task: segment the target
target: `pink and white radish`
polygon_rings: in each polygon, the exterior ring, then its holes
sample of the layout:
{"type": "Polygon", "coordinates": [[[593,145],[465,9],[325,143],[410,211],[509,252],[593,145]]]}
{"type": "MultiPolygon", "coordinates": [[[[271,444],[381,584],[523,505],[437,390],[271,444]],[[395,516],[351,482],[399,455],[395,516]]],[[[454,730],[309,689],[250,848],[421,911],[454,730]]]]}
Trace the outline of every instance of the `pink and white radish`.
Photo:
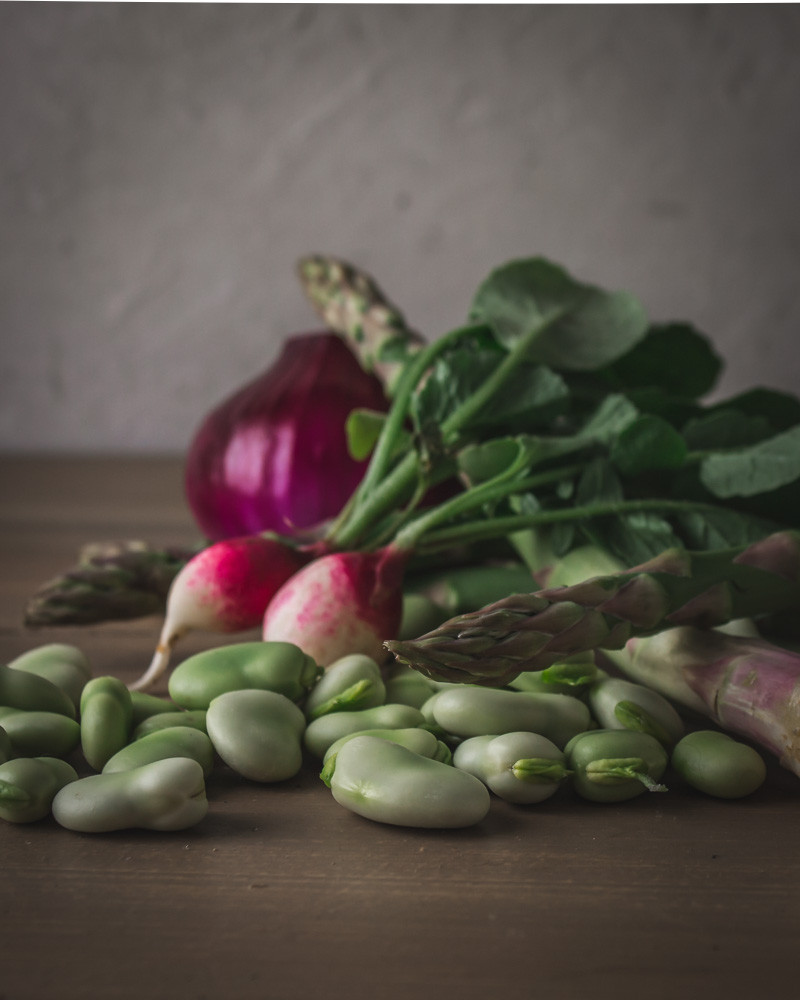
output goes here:
{"type": "Polygon", "coordinates": [[[295,644],[322,666],[327,666],[346,655],[358,653],[366,655],[380,663],[386,655],[382,642],[396,635],[401,619],[403,574],[410,554],[407,550],[388,547],[374,552],[347,552],[328,554],[313,561],[289,579],[274,596],[267,607],[263,623],[263,638],[268,641],[287,641],[295,644]]]}
{"type": "Polygon", "coordinates": [[[256,535],[231,539],[211,545],[192,558],[175,577],[168,594],[166,615],[160,638],[151,664],[144,674],[130,687],[132,691],[148,689],[167,669],[171,653],[177,641],[190,630],[204,630],[225,633],[241,631],[258,626],[270,601],[282,585],[308,562],[312,551],[293,548],[278,536],[256,535]]]}

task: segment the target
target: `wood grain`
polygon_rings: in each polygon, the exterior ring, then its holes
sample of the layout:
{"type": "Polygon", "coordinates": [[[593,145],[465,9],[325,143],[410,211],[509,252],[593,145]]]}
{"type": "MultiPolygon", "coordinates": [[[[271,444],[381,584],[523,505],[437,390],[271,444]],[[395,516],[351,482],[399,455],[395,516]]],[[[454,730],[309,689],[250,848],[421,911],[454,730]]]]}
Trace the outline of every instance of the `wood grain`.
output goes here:
{"type": "MultiPolygon", "coordinates": [[[[485,822],[464,831],[418,831],[372,824],[340,808],[317,778],[318,767],[310,759],[296,778],[273,788],[249,783],[220,767],[209,780],[210,815],[196,829],[172,835],[136,832],[96,836],[68,833],[50,820],[28,826],[0,825],[2,869],[1,1000],[56,998],[333,998],[516,998],[666,997],[796,998],[795,949],[800,926],[800,783],[771,761],[768,784],[743,802],[714,802],[670,780],[671,791],[615,806],[585,804],[566,790],[542,805],[525,809],[495,801],[485,822]]],[[[0,655],[6,660],[39,643],[65,640],[82,646],[100,673],[131,679],[147,664],[158,627],[157,618],[85,629],[24,631],[19,624],[24,601],[35,586],[70,565],[80,544],[102,538],[140,537],[155,542],[190,542],[196,534],[182,500],[179,461],[167,459],[10,459],[0,466],[0,655]]],[[[185,644],[176,660],[217,640],[198,635],[185,644]]]]}

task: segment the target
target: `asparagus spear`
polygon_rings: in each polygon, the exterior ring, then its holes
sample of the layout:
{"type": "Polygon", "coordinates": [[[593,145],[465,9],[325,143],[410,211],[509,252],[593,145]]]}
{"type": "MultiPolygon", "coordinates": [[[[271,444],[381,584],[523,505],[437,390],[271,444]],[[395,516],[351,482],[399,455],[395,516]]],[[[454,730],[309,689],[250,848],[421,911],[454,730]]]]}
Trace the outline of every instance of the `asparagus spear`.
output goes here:
{"type": "Polygon", "coordinates": [[[624,650],[608,654],[615,665],[632,679],[653,689],[685,706],[710,718],[723,728],[752,740],[778,757],[782,765],[800,776],[800,656],[762,640],[684,626],[666,630],[654,636],[631,639],[624,650]]]}
{"type": "Polygon", "coordinates": [[[504,686],[522,671],[542,670],[560,658],[596,648],[620,650],[631,637],[653,634],[674,625],[692,625],[710,628],[732,620],[800,605],[800,531],[780,531],[748,547],[733,550],[696,553],[674,548],[630,571],[595,577],[575,585],[542,590],[532,594],[513,595],[473,613],[457,616],[416,640],[384,643],[398,660],[437,680],[504,686]]]}
{"type": "Polygon", "coordinates": [[[197,551],[176,547],[156,549],[141,541],[89,543],[80,550],[77,566],[44,584],[28,601],[24,622],[27,627],[66,625],[85,625],[111,620],[126,620],[164,612],[169,588],[176,574],[197,551]]]}
{"type": "Polygon", "coordinates": [[[390,302],[372,277],[344,260],[324,255],[314,255],[300,259],[297,266],[298,275],[307,297],[327,326],[347,339],[365,370],[379,376],[390,396],[408,355],[418,350],[424,342],[423,337],[408,326],[401,311],[390,302]],[[399,356],[394,360],[384,359],[390,344],[399,356]]]}

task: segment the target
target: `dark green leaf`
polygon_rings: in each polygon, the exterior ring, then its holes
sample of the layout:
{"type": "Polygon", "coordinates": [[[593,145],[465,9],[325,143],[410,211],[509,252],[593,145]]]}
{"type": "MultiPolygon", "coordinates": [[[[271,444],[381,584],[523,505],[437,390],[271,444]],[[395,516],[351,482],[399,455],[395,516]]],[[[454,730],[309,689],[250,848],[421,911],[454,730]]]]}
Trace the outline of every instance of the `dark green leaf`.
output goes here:
{"type": "Polygon", "coordinates": [[[734,409],[749,416],[766,418],[777,432],[784,431],[800,424],[800,400],[790,394],[766,388],[755,388],[710,407],[709,412],[724,409],[734,409]]]}
{"type": "Polygon", "coordinates": [[[500,391],[489,403],[479,417],[471,422],[471,426],[484,427],[500,425],[513,425],[517,432],[531,427],[540,421],[552,418],[567,402],[569,391],[563,378],[555,372],[543,365],[523,364],[513,372],[500,391]]]}
{"type": "Polygon", "coordinates": [[[594,503],[616,502],[623,499],[623,490],[619,478],[608,460],[602,459],[595,459],[587,465],[579,481],[575,499],[575,506],[582,506],[594,503]]]}
{"type": "Polygon", "coordinates": [[[419,390],[412,397],[411,416],[418,427],[428,423],[442,424],[453,411],[482,385],[488,375],[502,359],[502,353],[494,350],[478,349],[470,345],[465,345],[438,359],[419,390]]]}
{"type": "Polygon", "coordinates": [[[676,522],[686,548],[697,550],[707,550],[731,548],[750,544],[764,537],[776,529],[774,524],[761,518],[734,510],[721,508],[717,510],[703,511],[689,511],[676,516],[676,522]]]}
{"type": "Polygon", "coordinates": [[[574,437],[583,443],[594,442],[610,445],[615,441],[624,430],[635,422],[638,416],[636,408],[624,395],[616,394],[607,395],[594,412],[574,437]]]}
{"type": "Polygon", "coordinates": [[[700,468],[700,478],[705,487],[715,496],[722,498],[738,496],[747,497],[771,491],[795,481],[800,477],[800,425],[778,435],[744,449],[733,452],[711,455],[702,462],[700,468]]]}
{"type": "Polygon", "coordinates": [[[625,392],[626,396],[641,413],[649,413],[661,417],[679,429],[685,425],[687,421],[702,414],[703,410],[701,406],[688,399],[671,395],[658,388],[651,388],[630,389],[625,392]]]}
{"type": "Polygon", "coordinates": [[[723,408],[691,420],[684,426],[682,433],[687,444],[693,450],[710,450],[746,446],[768,438],[774,434],[774,430],[767,419],[761,416],[750,416],[731,408],[723,408]]]}
{"type": "Polygon", "coordinates": [[[539,329],[528,357],[557,369],[572,370],[588,370],[607,365],[628,351],[647,331],[647,319],[641,303],[633,296],[623,292],[610,293],[576,281],[561,267],[539,257],[511,262],[493,271],[476,292],[471,309],[471,318],[488,323],[501,343],[510,349],[522,338],[539,329]]]}
{"type": "Polygon", "coordinates": [[[606,373],[617,388],[658,388],[671,395],[693,399],[703,396],[712,389],[723,367],[722,361],[715,351],[709,339],[686,322],[652,326],[644,338],[609,366],[606,373]]]}
{"type": "Polygon", "coordinates": [[[605,549],[621,561],[625,566],[633,567],[650,559],[669,548],[680,546],[680,542],[667,521],[657,515],[645,513],[635,513],[599,519],[588,525],[582,525],[581,529],[591,542],[605,549]]]}
{"type": "Polygon", "coordinates": [[[649,414],[641,416],[622,431],[613,445],[611,451],[611,459],[624,476],[637,476],[646,472],[679,468],[686,458],[687,446],[682,436],[671,425],[661,418],[649,414]]]}

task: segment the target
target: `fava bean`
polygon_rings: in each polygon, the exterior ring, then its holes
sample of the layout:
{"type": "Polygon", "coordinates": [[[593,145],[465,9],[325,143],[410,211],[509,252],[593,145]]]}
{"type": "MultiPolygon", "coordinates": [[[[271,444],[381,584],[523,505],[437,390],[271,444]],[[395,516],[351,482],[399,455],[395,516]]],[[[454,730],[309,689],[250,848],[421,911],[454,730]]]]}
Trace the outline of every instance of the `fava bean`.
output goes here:
{"type": "Polygon", "coordinates": [[[13,756],[13,749],[11,741],[7,733],[4,728],[0,725],[0,764],[3,764],[13,756]]]}
{"type": "Polygon", "coordinates": [[[176,757],[187,757],[197,761],[201,766],[206,777],[210,774],[214,763],[214,749],[209,738],[204,732],[188,727],[182,726],[157,730],[124,747],[111,757],[103,767],[102,774],[130,770],[158,760],[176,757]]]}
{"type": "Polygon", "coordinates": [[[44,756],[20,758],[8,761],[0,766],[0,818],[15,823],[28,823],[43,819],[49,815],[54,797],[66,785],[77,780],[78,776],[74,769],[63,760],[44,756]]]}
{"type": "Polygon", "coordinates": [[[397,638],[402,639],[413,639],[435,629],[454,613],[447,610],[424,594],[409,593],[403,595],[401,623],[398,629],[397,638]]]}
{"type": "Polygon", "coordinates": [[[565,757],[556,745],[544,737],[529,732],[514,732],[497,736],[488,735],[469,738],[458,746],[453,755],[453,764],[480,779],[493,792],[501,798],[514,803],[527,804],[541,802],[554,794],[568,774],[565,757]]]}
{"type": "Polygon", "coordinates": [[[341,658],[328,666],[318,682],[309,693],[304,705],[305,719],[312,720],[332,712],[364,710],[384,704],[386,697],[386,690],[378,664],[371,657],[361,654],[353,654],[341,658]]]}
{"type": "Polygon", "coordinates": [[[45,678],[65,693],[71,701],[76,711],[79,707],[81,694],[85,685],[92,676],[92,671],[88,660],[82,651],[73,645],[58,643],[42,645],[25,653],[8,664],[10,668],[32,673],[45,678]]]}
{"type": "Polygon", "coordinates": [[[565,747],[566,763],[573,773],[573,784],[579,795],[591,801],[604,802],[616,802],[628,800],[648,791],[666,791],[665,786],[657,784],[667,767],[668,757],[662,745],[653,737],[647,734],[623,729],[600,729],[576,735],[565,747]]]}
{"type": "Polygon", "coordinates": [[[145,719],[158,715],[177,712],[178,708],[172,701],[141,691],[131,691],[131,705],[132,709],[131,726],[134,731],[145,719]]]}
{"type": "Polygon", "coordinates": [[[335,800],[344,807],[370,820],[394,825],[427,828],[459,828],[479,823],[486,815],[490,806],[489,794],[484,784],[472,775],[436,760],[426,758],[396,743],[370,736],[359,735],[346,743],[337,753],[330,785],[335,800]]]}
{"type": "Polygon", "coordinates": [[[323,758],[323,767],[320,777],[329,787],[334,764],[333,760],[338,752],[346,743],[360,735],[367,735],[397,743],[422,756],[448,764],[452,763],[452,754],[449,748],[429,731],[417,728],[407,728],[403,729],[376,729],[366,730],[346,735],[335,741],[328,749],[323,758]]]}
{"type": "Polygon", "coordinates": [[[170,696],[177,705],[189,709],[206,709],[214,698],[231,691],[261,689],[281,694],[293,701],[303,698],[321,675],[321,669],[313,659],[292,643],[259,641],[233,644],[201,652],[183,661],[171,674],[168,686],[170,696]]]}
{"type": "Polygon", "coordinates": [[[275,782],[289,779],[298,772],[302,764],[301,738],[305,727],[305,718],[301,710],[286,696],[271,691],[255,690],[241,690],[223,694],[213,700],[209,706],[207,716],[208,734],[217,753],[232,770],[249,779],[262,782],[275,782]]]}
{"type": "Polygon", "coordinates": [[[419,709],[436,693],[437,689],[432,682],[418,671],[405,666],[401,666],[394,669],[386,681],[386,701],[390,703],[407,705],[419,709]]]}
{"type": "Polygon", "coordinates": [[[2,725],[11,743],[14,755],[20,757],[65,757],[77,747],[80,741],[80,726],[75,720],[61,714],[50,712],[12,710],[2,714],[2,725]]]}
{"type": "Polygon", "coordinates": [[[424,721],[420,711],[405,705],[388,704],[369,709],[351,712],[338,712],[323,716],[310,723],[305,731],[304,742],[307,749],[315,756],[322,759],[328,748],[341,737],[368,729],[395,729],[414,728],[420,726],[424,721]]]}
{"type": "Polygon", "coordinates": [[[517,692],[473,686],[462,686],[439,692],[431,704],[431,711],[435,722],[447,732],[465,738],[481,735],[499,735],[509,732],[525,731],[543,735],[561,748],[575,735],[586,730],[592,724],[588,707],[576,698],[567,695],[517,692]]]}
{"type": "Polygon", "coordinates": [[[208,808],[202,767],[197,761],[182,757],[159,760],[131,770],[85,777],[62,788],[55,796],[52,806],[53,815],[60,825],[77,832],[98,833],[135,828],[163,831],[181,830],[197,824],[206,814],[208,808]]]}
{"type": "Polygon", "coordinates": [[[755,792],[766,779],[766,765],[758,752],[749,745],[737,742],[722,732],[703,730],[685,735],[673,748],[671,761],[673,769],[692,787],[711,796],[727,799],[741,798],[755,792]]]}
{"type": "Polygon", "coordinates": [[[80,732],[81,747],[87,763],[97,771],[101,771],[107,761],[128,743],[132,717],[132,704],[130,691],[118,678],[110,676],[96,677],[87,683],[82,694],[80,708],[81,717],[80,732]]]}
{"type": "Polygon", "coordinates": [[[44,711],[62,714],[74,720],[77,714],[72,700],[50,680],[35,673],[0,664],[0,705],[26,711],[44,711]]]}
{"type": "Polygon", "coordinates": [[[588,693],[588,702],[594,716],[601,728],[616,729],[628,729],[649,734],[665,746],[670,748],[684,733],[684,723],[672,705],[659,693],[636,683],[619,678],[607,677],[590,686],[588,693]]]}
{"type": "Polygon", "coordinates": [[[179,727],[187,727],[207,733],[206,718],[207,714],[206,710],[189,710],[161,713],[147,717],[134,729],[131,735],[131,741],[137,741],[151,733],[168,728],[179,727]]]}

